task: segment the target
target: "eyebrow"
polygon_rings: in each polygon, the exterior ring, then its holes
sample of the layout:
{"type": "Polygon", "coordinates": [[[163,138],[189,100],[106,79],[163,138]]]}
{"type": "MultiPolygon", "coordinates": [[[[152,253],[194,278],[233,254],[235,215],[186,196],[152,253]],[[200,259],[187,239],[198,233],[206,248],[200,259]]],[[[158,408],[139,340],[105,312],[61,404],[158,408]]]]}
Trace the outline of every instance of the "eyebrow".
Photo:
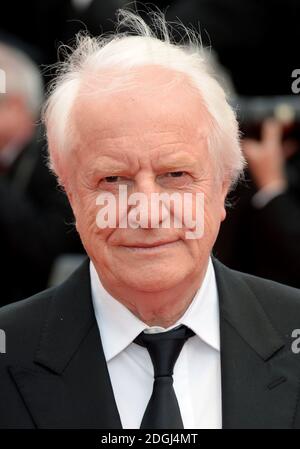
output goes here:
{"type": "Polygon", "coordinates": [[[97,175],[97,174],[105,172],[116,173],[120,171],[121,170],[128,169],[128,162],[126,163],[123,156],[120,160],[112,156],[106,155],[104,155],[99,158],[98,157],[96,162],[92,162],[90,163],[88,168],[87,169],[87,175],[92,177],[97,175]]]}
{"type": "MultiPolygon", "coordinates": [[[[91,162],[87,171],[87,175],[90,177],[94,177],[100,174],[108,172],[112,175],[124,170],[128,171],[133,169],[133,165],[125,154],[121,152],[110,151],[105,153],[98,157],[96,162],[91,162]]],[[[170,171],[181,169],[191,170],[197,166],[199,159],[182,150],[170,151],[159,153],[152,161],[154,170],[159,171],[163,170],[170,171]]]]}
{"type": "Polygon", "coordinates": [[[172,152],[172,153],[160,155],[154,163],[154,165],[160,168],[160,169],[165,168],[163,169],[170,168],[183,168],[181,167],[189,168],[193,168],[199,162],[198,159],[190,155],[191,154],[184,153],[181,151],[177,153],[172,152]]]}

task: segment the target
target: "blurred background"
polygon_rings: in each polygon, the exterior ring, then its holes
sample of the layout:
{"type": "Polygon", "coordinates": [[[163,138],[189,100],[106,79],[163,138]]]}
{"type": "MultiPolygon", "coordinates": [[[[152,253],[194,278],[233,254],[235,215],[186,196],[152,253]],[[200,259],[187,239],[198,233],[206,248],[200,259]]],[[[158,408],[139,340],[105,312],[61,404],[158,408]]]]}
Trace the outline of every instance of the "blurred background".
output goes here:
{"type": "MultiPolygon", "coordinates": [[[[162,0],[150,2],[165,11],[167,20],[179,20],[201,32],[203,44],[210,53],[215,72],[228,93],[237,112],[241,127],[243,150],[249,165],[244,178],[228,196],[228,213],[214,248],[214,255],[231,268],[262,276],[300,288],[300,47],[300,0],[264,0],[162,0]]],[[[0,69],[6,73],[6,94],[3,88],[3,72],[0,71],[0,204],[1,290],[0,305],[21,299],[63,280],[84,257],[84,252],[76,232],[71,211],[66,199],[46,165],[47,148],[40,120],[40,110],[47,85],[51,80],[51,73],[44,68],[56,62],[60,43],[70,43],[78,31],[87,29],[93,36],[112,30],[117,8],[134,5],[122,0],[28,0],[24,2],[2,0],[0,19],[0,69]]],[[[142,2],[138,2],[138,9],[142,9],[142,2]]]]}

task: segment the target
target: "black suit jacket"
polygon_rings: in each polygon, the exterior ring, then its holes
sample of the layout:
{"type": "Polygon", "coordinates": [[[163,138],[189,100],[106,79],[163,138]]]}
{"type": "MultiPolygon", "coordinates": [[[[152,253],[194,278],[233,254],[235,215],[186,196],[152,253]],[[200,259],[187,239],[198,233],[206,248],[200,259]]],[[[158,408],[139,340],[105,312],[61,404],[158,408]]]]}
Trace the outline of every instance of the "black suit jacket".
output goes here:
{"type": "MultiPolygon", "coordinates": [[[[122,428],[114,397],[91,300],[88,260],[61,286],[43,292],[23,301],[3,307],[0,311],[0,328],[6,332],[6,354],[0,354],[0,428],[84,428],[109,429],[122,428]]],[[[300,409],[299,404],[300,382],[300,355],[291,351],[291,332],[300,326],[300,294],[299,290],[231,270],[214,259],[220,304],[221,360],[222,386],[222,412],[224,428],[300,428],[300,409]]]]}

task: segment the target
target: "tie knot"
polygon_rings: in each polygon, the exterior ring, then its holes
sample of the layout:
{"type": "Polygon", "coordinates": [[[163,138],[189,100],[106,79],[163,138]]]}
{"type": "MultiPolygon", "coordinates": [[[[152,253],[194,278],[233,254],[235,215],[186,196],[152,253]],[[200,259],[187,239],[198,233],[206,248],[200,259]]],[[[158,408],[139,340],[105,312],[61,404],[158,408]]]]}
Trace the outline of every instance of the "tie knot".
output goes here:
{"type": "Polygon", "coordinates": [[[137,336],[134,342],[141,346],[144,346],[148,351],[151,358],[154,370],[154,376],[155,378],[159,377],[172,376],[175,363],[186,340],[195,334],[192,330],[183,325],[179,327],[166,332],[152,334],[148,334],[143,332],[137,336]]]}

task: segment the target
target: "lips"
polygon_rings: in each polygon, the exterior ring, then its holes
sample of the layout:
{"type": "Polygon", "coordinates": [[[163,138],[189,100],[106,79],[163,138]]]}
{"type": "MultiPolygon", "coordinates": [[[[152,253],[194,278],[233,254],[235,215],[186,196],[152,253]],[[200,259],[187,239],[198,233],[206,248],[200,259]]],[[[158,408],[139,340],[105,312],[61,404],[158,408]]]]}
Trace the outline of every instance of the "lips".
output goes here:
{"type": "Polygon", "coordinates": [[[170,244],[177,242],[178,240],[172,240],[167,241],[163,241],[147,242],[135,242],[131,244],[123,245],[121,245],[127,248],[145,248],[145,249],[149,248],[153,248],[170,244]]]}

